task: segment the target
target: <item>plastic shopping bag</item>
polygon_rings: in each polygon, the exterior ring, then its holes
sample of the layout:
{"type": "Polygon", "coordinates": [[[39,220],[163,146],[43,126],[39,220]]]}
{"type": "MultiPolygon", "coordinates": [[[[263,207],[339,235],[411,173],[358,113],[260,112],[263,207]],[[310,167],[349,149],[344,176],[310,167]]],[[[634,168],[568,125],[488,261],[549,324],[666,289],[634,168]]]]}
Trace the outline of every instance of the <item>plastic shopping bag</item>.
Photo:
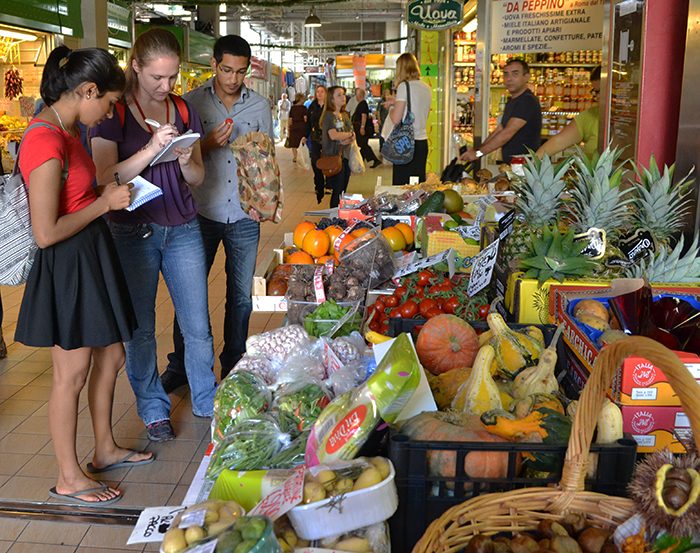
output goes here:
{"type": "Polygon", "coordinates": [[[307,170],[311,170],[311,163],[310,154],[307,146],[303,144],[298,150],[298,154],[297,161],[298,159],[298,164],[302,169],[307,170]]]}
{"type": "Polygon", "coordinates": [[[361,174],[365,172],[365,166],[364,161],[362,157],[360,149],[356,142],[352,142],[350,149],[349,162],[350,169],[353,174],[361,174]]]}

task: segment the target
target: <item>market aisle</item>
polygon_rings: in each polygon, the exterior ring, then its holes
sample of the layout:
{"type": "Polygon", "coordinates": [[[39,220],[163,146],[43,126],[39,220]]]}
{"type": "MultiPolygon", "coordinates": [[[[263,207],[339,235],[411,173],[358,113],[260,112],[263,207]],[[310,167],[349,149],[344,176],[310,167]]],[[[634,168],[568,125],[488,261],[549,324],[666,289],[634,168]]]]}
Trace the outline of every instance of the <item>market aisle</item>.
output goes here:
{"type": "MultiPolygon", "coordinates": [[[[23,288],[0,287],[5,312],[2,328],[8,347],[8,358],[0,362],[0,499],[47,500],[49,488],[55,484],[55,463],[48,432],[47,404],[52,376],[50,352],[12,342],[23,288]]],[[[103,474],[102,479],[119,485],[125,495],[117,507],[136,507],[180,504],[208,444],[209,424],[196,419],[191,412],[189,395],[185,390],[171,395],[173,408],[172,418],[178,439],[162,444],[149,443],[142,423],[136,413],[134,397],[123,369],[118,378],[113,415],[115,434],[123,446],[157,451],[158,461],[145,467],[116,470],[103,474]]],[[[20,553],[38,551],[42,544],[48,544],[52,552],[97,553],[118,550],[141,551],[158,551],[156,546],[125,546],[131,528],[44,522],[30,522],[2,518],[0,522],[0,552],[20,553]]],[[[267,259],[271,249],[279,246],[285,232],[291,232],[307,210],[317,209],[311,173],[303,170],[291,161],[291,152],[278,146],[278,158],[285,187],[285,205],[282,222],[275,225],[267,223],[262,226],[258,260],[260,266],[267,259]]],[[[217,359],[221,349],[225,284],[223,252],[219,252],[210,276],[209,301],[217,359]]],[[[159,368],[163,370],[172,342],[171,338],[173,309],[165,286],[161,282],[157,303],[156,329],[158,345],[159,368]]],[[[84,391],[81,397],[77,444],[79,457],[83,465],[92,459],[92,430],[84,391]]],[[[377,176],[382,176],[384,184],[390,181],[391,166],[381,166],[350,179],[349,192],[366,193],[373,191],[377,176]]],[[[266,313],[252,315],[250,327],[251,334],[282,325],[283,316],[266,313]]],[[[326,195],[321,207],[327,207],[330,196],[326,195]]]]}

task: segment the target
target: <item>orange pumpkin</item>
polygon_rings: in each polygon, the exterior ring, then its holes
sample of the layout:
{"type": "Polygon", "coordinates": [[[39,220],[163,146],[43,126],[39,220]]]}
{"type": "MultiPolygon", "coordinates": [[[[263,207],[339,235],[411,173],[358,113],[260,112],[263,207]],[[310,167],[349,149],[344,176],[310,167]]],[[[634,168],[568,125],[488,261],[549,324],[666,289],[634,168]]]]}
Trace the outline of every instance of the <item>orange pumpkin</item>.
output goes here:
{"type": "Polygon", "coordinates": [[[313,229],[306,233],[302,243],[302,250],[315,258],[320,257],[327,254],[329,247],[330,240],[327,233],[322,230],[313,229]]]}
{"type": "Polygon", "coordinates": [[[313,264],[313,258],[307,253],[303,251],[297,251],[291,254],[290,254],[288,258],[287,263],[294,264],[313,264]]]}
{"type": "Polygon", "coordinates": [[[420,361],[427,370],[436,375],[443,373],[455,368],[472,367],[479,348],[479,339],[473,328],[465,321],[456,316],[448,314],[442,314],[428,320],[420,331],[416,344],[416,348],[420,361]]]}
{"type": "Polygon", "coordinates": [[[312,223],[308,221],[303,221],[294,228],[293,234],[293,242],[296,247],[303,250],[303,246],[302,248],[304,238],[309,231],[315,230],[316,226],[312,223]]]}

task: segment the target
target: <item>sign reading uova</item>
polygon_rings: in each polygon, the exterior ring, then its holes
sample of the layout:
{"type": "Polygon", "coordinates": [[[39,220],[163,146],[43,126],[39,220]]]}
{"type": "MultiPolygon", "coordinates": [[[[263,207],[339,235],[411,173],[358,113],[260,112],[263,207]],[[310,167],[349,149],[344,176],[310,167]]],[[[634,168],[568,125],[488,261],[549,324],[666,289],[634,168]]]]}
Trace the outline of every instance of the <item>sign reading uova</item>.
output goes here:
{"type": "Polygon", "coordinates": [[[497,53],[557,52],[579,50],[599,50],[602,46],[604,11],[604,0],[493,0],[491,4],[492,8],[491,52],[497,53]]]}
{"type": "Polygon", "coordinates": [[[459,0],[411,0],[407,5],[407,21],[409,26],[424,30],[440,30],[449,28],[457,25],[462,21],[463,9],[463,2],[459,0]]]}

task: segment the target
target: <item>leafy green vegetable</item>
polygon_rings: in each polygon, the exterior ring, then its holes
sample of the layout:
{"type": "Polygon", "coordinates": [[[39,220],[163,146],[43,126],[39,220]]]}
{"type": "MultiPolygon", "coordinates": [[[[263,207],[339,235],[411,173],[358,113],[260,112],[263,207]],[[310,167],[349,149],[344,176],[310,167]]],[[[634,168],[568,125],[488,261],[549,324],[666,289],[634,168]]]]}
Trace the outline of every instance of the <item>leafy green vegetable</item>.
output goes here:
{"type": "Polygon", "coordinates": [[[214,425],[213,440],[215,444],[224,439],[234,426],[240,421],[256,417],[267,411],[271,403],[271,393],[267,388],[263,380],[253,373],[243,370],[238,370],[233,372],[221,382],[216,392],[214,402],[214,425]]]}
{"type": "Polygon", "coordinates": [[[305,453],[310,430],[305,430],[294,439],[288,446],[283,449],[269,461],[267,468],[274,469],[288,469],[297,467],[305,463],[305,453]]]}
{"type": "Polygon", "coordinates": [[[285,384],[276,392],[275,405],[281,430],[295,436],[312,426],[325,406],[330,402],[329,396],[321,385],[311,382],[285,384]]]}
{"type": "MultiPolygon", "coordinates": [[[[339,321],[349,313],[353,307],[345,307],[339,306],[335,300],[329,300],[321,304],[304,318],[304,327],[308,334],[315,337],[328,336],[339,321]]],[[[339,336],[349,335],[353,330],[359,330],[362,322],[362,313],[357,311],[332,335],[339,336]]]]}

